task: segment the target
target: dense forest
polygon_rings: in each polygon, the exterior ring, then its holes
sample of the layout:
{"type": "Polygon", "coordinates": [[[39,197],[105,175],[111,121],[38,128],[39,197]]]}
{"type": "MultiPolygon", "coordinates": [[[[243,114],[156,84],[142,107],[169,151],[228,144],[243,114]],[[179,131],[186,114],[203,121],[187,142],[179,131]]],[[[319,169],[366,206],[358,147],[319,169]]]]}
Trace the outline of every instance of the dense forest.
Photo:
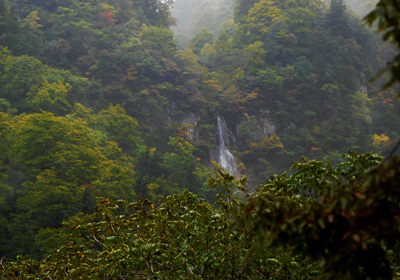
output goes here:
{"type": "Polygon", "coordinates": [[[5,279],[308,279],[312,278],[343,279],[387,279],[400,277],[399,234],[400,164],[395,147],[400,136],[398,85],[400,78],[397,52],[400,42],[396,1],[379,1],[265,0],[63,0],[0,0],[0,276],[5,279]],[[375,29],[384,33],[383,41],[375,29]]]}

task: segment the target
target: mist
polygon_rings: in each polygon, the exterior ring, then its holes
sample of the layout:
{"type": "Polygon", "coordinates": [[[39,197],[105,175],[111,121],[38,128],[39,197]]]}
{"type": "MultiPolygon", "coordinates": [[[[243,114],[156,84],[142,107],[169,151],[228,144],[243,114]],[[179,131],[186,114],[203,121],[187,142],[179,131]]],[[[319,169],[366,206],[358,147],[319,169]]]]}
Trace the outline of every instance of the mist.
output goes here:
{"type": "Polygon", "coordinates": [[[186,48],[188,46],[191,39],[196,33],[205,28],[214,35],[214,39],[218,33],[220,25],[224,22],[233,18],[235,4],[235,0],[176,0],[172,9],[172,15],[176,20],[176,25],[171,28],[174,33],[175,37],[178,41],[178,47],[182,49],[186,48]]]}
{"type": "MultiPolygon", "coordinates": [[[[176,0],[171,11],[172,15],[176,20],[176,24],[171,28],[178,42],[178,46],[181,50],[187,48],[191,39],[202,29],[206,29],[213,34],[215,39],[218,34],[221,24],[233,18],[235,6],[235,0],[176,0]]],[[[370,11],[371,11],[377,2],[377,0],[345,0],[346,5],[359,17],[362,18],[370,11]]]]}
{"type": "Polygon", "coordinates": [[[352,10],[360,17],[362,18],[363,17],[371,11],[378,1],[376,0],[345,0],[347,6],[352,10]]]}

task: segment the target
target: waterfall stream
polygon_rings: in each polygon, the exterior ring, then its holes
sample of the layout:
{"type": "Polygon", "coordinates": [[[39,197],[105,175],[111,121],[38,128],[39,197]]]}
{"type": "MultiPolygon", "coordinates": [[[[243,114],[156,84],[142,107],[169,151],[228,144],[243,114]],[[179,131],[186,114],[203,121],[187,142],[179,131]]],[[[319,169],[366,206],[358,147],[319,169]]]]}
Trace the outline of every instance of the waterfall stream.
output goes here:
{"type": "Polygon", "coordinates": [[[227,126],[225,121],[222,117],[218,117],[218,131],[219,147],[218,145],[219,153],[219,164],[224,168],[231,174],[233,175],[237,175],[237,167],[235,162],[235,158],[226,146],[227,145],[229,145],[228,133],[227,126]]]}

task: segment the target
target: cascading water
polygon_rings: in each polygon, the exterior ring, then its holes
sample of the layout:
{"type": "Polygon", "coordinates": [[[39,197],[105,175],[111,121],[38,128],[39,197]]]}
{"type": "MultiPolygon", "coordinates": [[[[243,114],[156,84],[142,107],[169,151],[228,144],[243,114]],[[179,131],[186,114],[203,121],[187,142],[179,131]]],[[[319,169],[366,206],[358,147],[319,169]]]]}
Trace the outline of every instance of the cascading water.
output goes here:
{"type": "Polygon", "coordinates": [[[237,175],[237,168],[234,157],[227,147],[225,146],[229,144],[229,143],[227,126],[225,121],[222,117],[218,117],[218,131],[219,147],[218,145],[219,153],[219,164],[224,168],[231,174],[233,175],[237,175]]]}

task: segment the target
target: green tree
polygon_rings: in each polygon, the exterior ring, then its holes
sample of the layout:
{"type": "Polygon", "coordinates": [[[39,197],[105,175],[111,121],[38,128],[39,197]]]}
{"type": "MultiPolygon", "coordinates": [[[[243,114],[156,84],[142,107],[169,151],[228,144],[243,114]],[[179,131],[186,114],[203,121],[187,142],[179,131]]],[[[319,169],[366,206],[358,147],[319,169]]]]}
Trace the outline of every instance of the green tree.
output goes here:
{"type": "Polygon", "coordinates": [[[249,10],[246,20],[246,25],[245,25],[249,33],[256,38],[261,38],[257,36],[262,36],[269,31],[271,24],[277,21],[281,21],[283,18],[283,11],[279,7],[279,6],[276,2],[267,0],[262,0],[257,3],[255,3],[253,7],[249,10]]]}
{"type": "Polygon", "coordinates": [[[171,17],[169,8],[173,4],[173,0],[168,0],[164,1],[160,0],[152,0],[148,1],[142,0],[134,0],[133,3],[135,8],[139,14],[142,13],[144,17],[144,23],[153,25],[158,26],[163,26],[167,27],[171,25],[173,21],[171,17]]]}
{"type": "Polygon", "coordinates": [[[207,43],[212,44],[213,42],[213,34],[206,29],[204,29],[206,28],[202,29],[194,36],[190,42],[190,46],[193,51],[196,55],[200,55],[201,50],[205,45],[207,43]]]}
{"type": "Polygon", "coordinates": [[[27,98],[26,100],[27,106],[31,107],[35,111],[40,111],[40,110],[52,112],[56,114],[61,114],[67,112],[71,106],[68,101],[68,93],[72,87],[68,83],[64,84],[60,81],[57,83],[45,83],[39,87],[33,87],[27,94],[27,98]]]}
{"type": "Polygon", "coordinates": [[[199,184],[198,179],[194,175],[196,168],[196,160],[193,154],[194,146],[181,137],[171,137],[168,144],[173,148],[173,152],[167,153],[163,156],[163,167],[166,169],[168,176],[167,178],[170,183],[172,188],[176,190],[188,189],[193,192],[199,192],[199,184]]]}
{"type": "MultiPolygon", "coordinates": [[[[13,193],[13,189],[8,185],[7,164],[7,151],[10,147],[12,137],[10,139],[11,133],[12,121],[10,116],[4,113],[0,113],[0,177],[0,226],[0,235],[4,237],[8,237],[7,223],[9,215],[12,209],[11,200],[13,193]]],[[[11,249],[9,242],[6,242],[7,238],[3,238],[5,239],[0,241],[0,255],[3,255],[11,249]]]]}
{"type": "Polygon", "coordinates": [[[344,278],[349,279],[392,279],[391,260],[394,269],[398,265],[390,251],[398,247],[397,239],[399,232],[396,220],[398,215],[395,205],[400,198],[396,189],[398,178],[397,171],[398,159],[393,159],[389,164],[383,163],[377,167],[381,158],[371,153],[362,155],[355,153],[350,153],[344,162],[333,168],[329,162],[307,161],[303,159],[301,163],[295,163],[292,168],[299,170],[288,177],[286,173],[266,181],[259,193],[254,199],[250,200],[244,211],[248,219],[247,224],[254,217],[254,229],[261,238],[274,238],[275,244],[290,244],[295,246],[297,252],[304,252],[317,260],[324,259],[323,265],[324,275],[330,279],[344,278]],[[256,216],[248,214],[255,210],[256,216]]]}
{"type": "Polygon", "coordinates": [[[97,171],[96,166],[100,164],[103,159],[99,152],[98,140],[92,130],[77,120],[67,120],[62,117],[57,117],[50,113],[45,113],[41,114],[34,114],[23,116],[19,118],[16,125],[18,128],[14,135],[17,140],[13,146],[12,152],[16,155],[16,163],[26,170],[29,178],[33,179],[40,171],[53,168],[57,175],[71,182],[82,185],[88,183],[96,178],[97,171]]]}
{"type": "Polygon", "coordinates": [[[75,184],[59,178],[53,169],[48,169],[41,172],[36,178],[35,182],[28,182],[24,183],[24,188],[19,192],[19,196],[16,202],[17,211],[12,218],[7,221],[10,237],[9,241],[14,249],[12,254],[8,257],[14,257],[19,254],[24,255],[28,254],[33,257],[38,258],[43,257],[41,249],[35,246],[35,237],[42,228],[60,228],[63,220],[71,216],[76,214],[82,210],[80,203],[83,191],[81,187],[75,184]]]}
{"type": "Polygon", "coordinates": [[[100,132],[89,128],[90,120],[86,122],[81,118],[57,117],[47,111],[41,114],[24,115],[8,118],[3,113],[2,124],[4,129],[0,139],[4,144],[4,153],[8,164],[4,166],[6,182],[13,188],[8,204],[15,205],[11,212],[1,212],[8,215],[8,231],[14,251],[7,251],[5,255],[15,256],[15,254],[30,254],[37,257],[46,252],[34,244],[36,236],[44,228],[56,229],[61,226],[62,221],[76,214],[81,211],[92,212],[96,196],[110,197],[114,199],[121,198],[131,200],[135,198],[134,186],[135,182],[135,173],[132,158],[123,153],[117,143],[109,140],[103,143],[98,136],[100,132]]]}
{"type": "Polygon", "coordinates": [[[119,105],[110,105],[108,109],[104,109],[99,112],[96,116],[96,129],[105,132],[107,141],[111,140],[117,142],[119,147],[121,147],[127,155],[134,155],[136,151],[141,144],[140,134],[138,130],[138,122],[133,118],[127,115],[125,110],[119,105]]]}
{"type": "Polygon", "coordinates": [[[326,27],[328,28],[330,32],[336,36],[340,36],[345,38],[348,37],[349,22],[347,18],[346,12],[346,8],[345,4],[343,0],[331,0],[329,9],[326,15],[325,16],[326,27]]]}
{"type": "Polygon", "coordinates": [[[24,101],[29,91],[35,86],[39,86],[45,82],[45,67],[38,59],[24,55],[22,56],[9,56],[4,65],[4,71],[0,79],[2,83],[2,89],[1,96],[10,102],[14,108],[24,108],[24,101]]]}
{"type": "Polygon", "coordinates": [[[47,276],[57,280],[67,276],[71,278],[82,277],[94,277],[135,278],[139,279],[158,278],[174,279],[181,278],[204,279],[235,278],[248,279],[264,279],[268,276],[286,279],[292,275],[299,275],[301,280],[316,274],[312,270],[317,267],[306,257],[295,259],[290,252],[274,249],[266,251],[266,244],[258,248],[262,253],[256,258],[243,261],[252,243],[249,228],[232,228],[238,214],[237,207],[241,202],[233,197],[233,191],[244,190],[245,179],[236,182],[233,176],[221,172],[216,180],[211,181],[211,185],[221,190],[218,209],[186,191],[181,194],[167,196],[159,206],[145,200],[132,203],[120,200],[115,202],[106,199],[99,202],[93,215],[87,216],[78,215],[72,218],[65,225],[63,232],[67,237],[67,243],[44,260],[39,262],[21,258],[13,263],[5,263],[0,273],[2,277],[8,277],[14,273],[26,277],[47,276]],[[299,263],[305,264],[304,269],[299,263]]]}
{"type": "Polygon", "coordinates": [[[0,41],[2,46],[7,47],[17,53],[21,52],[23,48],[19,37],[20,33],[20,24],[19,19],[14,9],[12,9],[10,4],[8,0],[0,0],[0,41]]]}

